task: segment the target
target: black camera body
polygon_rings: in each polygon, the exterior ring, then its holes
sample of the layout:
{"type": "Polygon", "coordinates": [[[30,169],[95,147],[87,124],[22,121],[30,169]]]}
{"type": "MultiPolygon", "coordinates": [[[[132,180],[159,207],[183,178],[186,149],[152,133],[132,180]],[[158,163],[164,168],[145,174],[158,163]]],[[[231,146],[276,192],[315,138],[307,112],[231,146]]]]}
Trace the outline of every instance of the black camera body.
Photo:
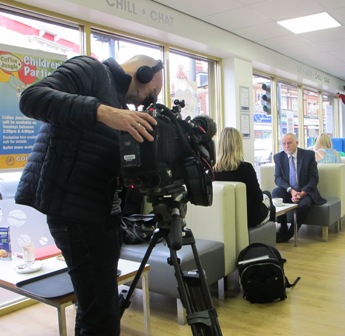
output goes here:
{"type": "Polygon", "coordinates": [[[188,119],[182,120],[180,113],[181,106],[184,106],[184,101],[175,100],[175,105],[172,110],[161,104],[151,105],[146,111],[156,119],[157,123],[152,133],[154,142],[145,141],[139,144],[128,132],[121,132],[120,139],[121,171],[123,184],[127,187],[133,186],[139,188],[141,192],[150,195],[169,195],[185,186],[187,193],[187,199],[194,205],[211,206],[213,197],[212,186],[212,167],[214,159],[214,144],[212,138],[216,131],[216,127],[211,118],[206,119],[198,117],[192,120],[188,119]],[[206,137],[205,125],[212,129],[206,137]]]}

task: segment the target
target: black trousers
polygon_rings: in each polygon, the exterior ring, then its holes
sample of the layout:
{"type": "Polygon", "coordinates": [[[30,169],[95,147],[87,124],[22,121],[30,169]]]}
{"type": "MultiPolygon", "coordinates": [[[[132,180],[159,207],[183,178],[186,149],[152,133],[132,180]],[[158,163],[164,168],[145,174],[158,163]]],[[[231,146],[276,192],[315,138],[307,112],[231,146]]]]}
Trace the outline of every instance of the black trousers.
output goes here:
{"type": "Polygon", "coordinates": [[[108,221],[104,223],[98,222],[93,225],[79,223],[59,217],[54,217],[48,216],[47,220],[49,228],[57,246],[61,251],[66,261],[77,299],[77,312],[75,330],[75,336],[115,336],[120,335],[120,319],[117,278],[117,266],[120,254],[121,242],[120,225],[117,217],[109,217],[108,221]]]}
{"type": "MultiPolygon", "coordinates": [[[[297,223],[299,229],[301,225],[302,225],[307,216],[310,209],[313,203],[313,202],[310,196],[306,195],[300,200],[299,204],[298,202],[298,207],[296,211],[297,217],[297,223]]],[[[275,198],[282,198],[284,203],[293,203],[291,199],[291,194],[287,192],[285,188],[280,187],[276,187],[272,192],[272,197],[275,198]]],[[[287,214],[280,216],[277,219],[278,223],[280,223],[284,225],[287,225],[287,214]]],[[[293,231],[293,225],[289,230],[293,231]]]]}

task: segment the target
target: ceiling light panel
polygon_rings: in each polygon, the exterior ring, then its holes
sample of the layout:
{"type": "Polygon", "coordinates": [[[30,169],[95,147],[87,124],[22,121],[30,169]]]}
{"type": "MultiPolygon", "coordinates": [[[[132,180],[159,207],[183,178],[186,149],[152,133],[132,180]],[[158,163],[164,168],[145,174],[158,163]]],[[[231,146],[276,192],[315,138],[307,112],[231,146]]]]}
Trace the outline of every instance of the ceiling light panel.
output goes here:
{"type": "Polygon", "coordinates": [[[296,34],[299,34],[314,31],[327,29],[342,26],[327,13],[323,11],[323,13],[316,14],[287,20],[279,21],[277,23],[296,34]]]}

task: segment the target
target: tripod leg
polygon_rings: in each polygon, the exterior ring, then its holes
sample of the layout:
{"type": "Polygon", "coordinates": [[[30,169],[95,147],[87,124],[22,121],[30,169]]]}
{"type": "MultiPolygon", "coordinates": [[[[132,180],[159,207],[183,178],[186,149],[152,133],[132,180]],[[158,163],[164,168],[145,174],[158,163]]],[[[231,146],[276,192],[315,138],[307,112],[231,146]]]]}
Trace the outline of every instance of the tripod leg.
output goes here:
{"type": "Polygon", "coordinates": [[[181,302],[186,310],[187,321],[191,328],[194,336],[223,336],[218,322],[216,309],[214,307],[207,283],[204,271],[201,264],[195,244],[195,240],[191,231],[187,230],[184,231],[186,235],[183,239],[183,245],[191,245],[192,250],[197,270],[195,271],[182,272],[179,260],[177,256],[176,249],[171,246],[170,230],[164,230],[156,229],[152,237],[148,248],[145,254],[135,277],[127,293],[122,293],[119,295],[120,299],[120,317],[130,305],[130,299],[133,293],[151,254],[153,249],[157,243],[158,239],[162,237],[167,241],[170,253],[170,259],[169,264],[174,266],[175,274],[177,281],[181,302]]]}
{"type": "Polygon", "coordinates": [[[177,280],[180,298],[186,310],[187,317],[187,321],[191,328],[194,336],[221,336],[222,334],[218,321],[216,311],[214,307],[205,276],[195,244],[195,241],[191,231],[188,231],[187,244],[190,244],[192,249],[197,270],[195,271],[182,272],[176,251],[169,246],[169,239],[168,241],[168,245],[170,249],[171,262],[175,269],[175,275],[177,280]]]}
{"type": "Polygon", "coordinates": [[[148,248],[143,258],[136,274],[130,286],[129,290],[125,292],[121,292],[119,295],[120,314],[120,318],[122,317],[125,310],[126,309],[130,306],[130,300],[138,282],[139,281],[145,267],[151,254],[153,249],[156,245],[158,240],[162,237],[160,232],[157,228],[152,236],[152,237],[148,246],[148,248]]]}

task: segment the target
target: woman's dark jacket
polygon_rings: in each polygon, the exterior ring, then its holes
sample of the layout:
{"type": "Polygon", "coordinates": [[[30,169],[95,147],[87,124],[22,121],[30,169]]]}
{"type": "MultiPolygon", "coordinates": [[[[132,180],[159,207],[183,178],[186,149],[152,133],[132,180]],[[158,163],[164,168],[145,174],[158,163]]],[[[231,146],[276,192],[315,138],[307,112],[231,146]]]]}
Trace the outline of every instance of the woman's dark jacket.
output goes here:
{"type": "Polygon", "coordinates": [[[127,108],[124,99],[132,78],[124,72],[114,59],[109,59],[102,63],[90,57],[84,56],[79,56],[70,59],[54,71],[51,75],[32,85],[22,93],[20,101],[20,109],[24,115],[44,122],[41,128],[25,167],[15,197],[16,203],[27,205],[35,208],[46,215],[59,216],[81,222],[92,223],[105,220],[109,216],[120,167],[119,140],[119,132],[112,129],[97,121],[96,112],[99,105],[104,104],[119,108],[127,108]]]}
{"type": "Polygon", "coordinates": [[[264,220],[268,213],[267,207],[262,203],[263,199],[263,194],[258,182],[257,176],[253,166],[248,162],[241,162],[237,170],[221,172],[215,172],[215,181],[233,181],[242,182],[246,185],[247,207],[247,212],[248,226],[253,227],[258,225],[264,220]]]}

